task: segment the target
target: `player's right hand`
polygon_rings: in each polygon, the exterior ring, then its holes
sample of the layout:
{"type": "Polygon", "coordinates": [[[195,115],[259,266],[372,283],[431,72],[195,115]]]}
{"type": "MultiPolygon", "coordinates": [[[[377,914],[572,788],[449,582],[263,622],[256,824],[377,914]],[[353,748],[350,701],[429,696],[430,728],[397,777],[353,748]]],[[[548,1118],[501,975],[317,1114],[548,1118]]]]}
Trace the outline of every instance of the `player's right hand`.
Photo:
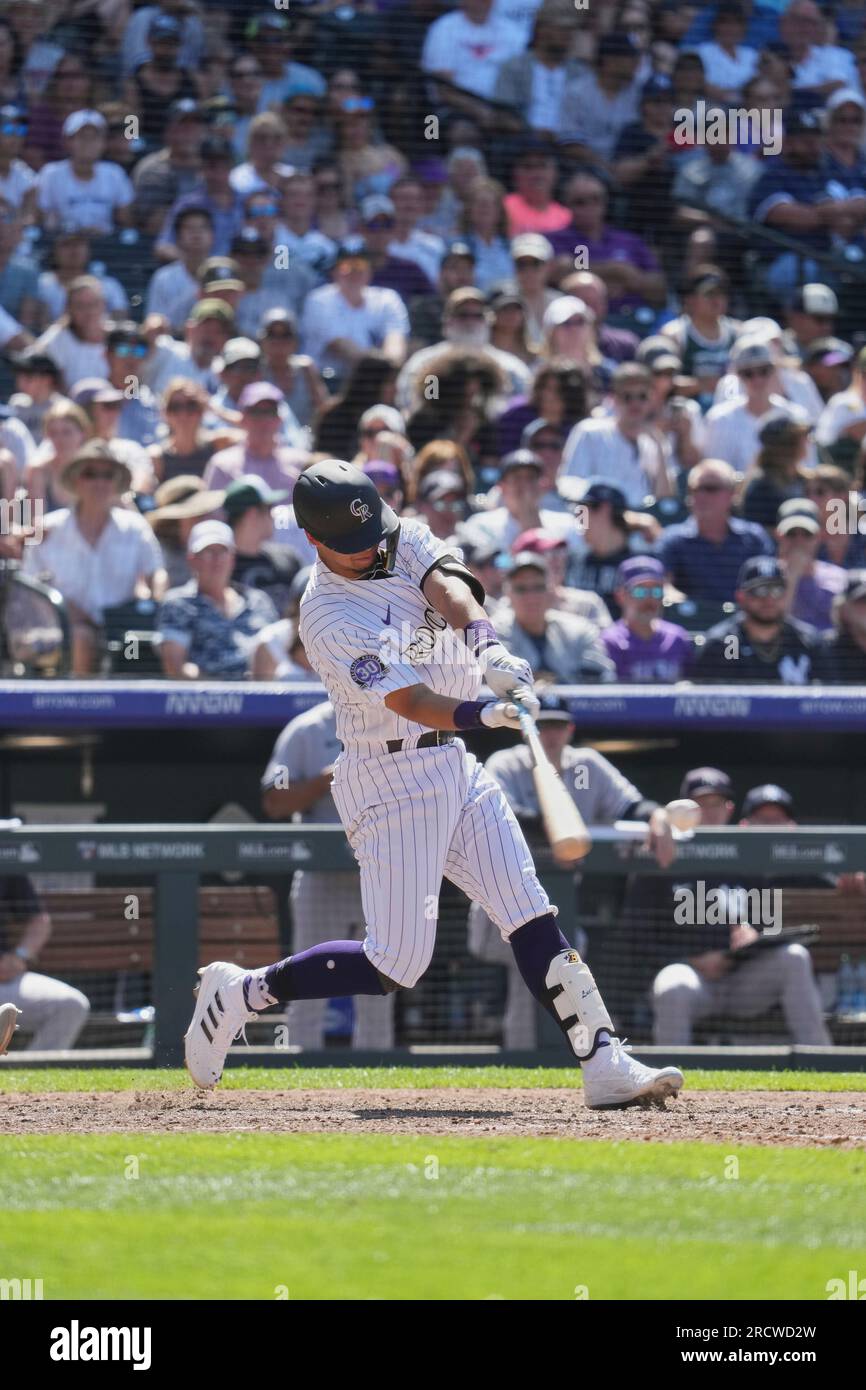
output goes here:
{"type": "Polygon", "coordinates": [[[515,657],[503,650],[488,661],[485,670],[485,682],[497,696],[504,697],[510,695],[517,686],[533,686],[533,674],[529,663],[522,659],[515,657]]]}
{"type": "Polygon", "coordinates": [[[508,727],[520,730],[520,725],[517,708],[514,704],[507,701],[497,701],[487,704],[482,710],[480,716],[481,723],[488,728],[508,727]]]}

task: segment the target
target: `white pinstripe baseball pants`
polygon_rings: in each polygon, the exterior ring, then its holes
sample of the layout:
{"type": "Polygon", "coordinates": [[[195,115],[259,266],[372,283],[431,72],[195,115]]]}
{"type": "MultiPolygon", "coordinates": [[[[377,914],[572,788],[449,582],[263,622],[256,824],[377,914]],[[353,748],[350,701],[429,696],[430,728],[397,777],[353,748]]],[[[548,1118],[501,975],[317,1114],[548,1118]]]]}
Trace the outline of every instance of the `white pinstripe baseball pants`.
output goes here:
{"type": "Polygon", "coordinates": [[[505,937],[525,923],[553,909],[539,881],[523,833],[499,786],[459,740],[447,745],[366,757],[343,754],[336,763],[332,794],[361,870],[361,891],[366,925],[365,952],[378,971],[405,988],[414,986],[426,970],[433,955],[441,880],[446,877],[482,906],[505,937]]]}

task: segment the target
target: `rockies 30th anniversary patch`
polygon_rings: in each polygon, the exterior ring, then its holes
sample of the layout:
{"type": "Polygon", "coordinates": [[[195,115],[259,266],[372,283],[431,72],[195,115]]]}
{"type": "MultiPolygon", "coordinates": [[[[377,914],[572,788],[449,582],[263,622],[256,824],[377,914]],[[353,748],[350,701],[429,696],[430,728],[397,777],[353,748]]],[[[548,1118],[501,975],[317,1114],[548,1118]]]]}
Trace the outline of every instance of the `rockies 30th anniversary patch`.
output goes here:
{"type": "Polygon", "coordinates": [[[351,678],[359,687],[367,689],[382,680],[388,668],[376,654],[368,653],[359,657],[351,664],[350,671],[351,678]]]}

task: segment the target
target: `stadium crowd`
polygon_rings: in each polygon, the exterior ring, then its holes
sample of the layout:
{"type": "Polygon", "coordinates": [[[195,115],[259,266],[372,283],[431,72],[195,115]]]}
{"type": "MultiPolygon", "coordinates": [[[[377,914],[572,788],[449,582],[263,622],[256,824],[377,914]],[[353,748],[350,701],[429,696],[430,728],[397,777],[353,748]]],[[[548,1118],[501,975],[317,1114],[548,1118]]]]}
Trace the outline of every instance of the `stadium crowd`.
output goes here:
{"type": "Polygon", "coordinates": [[[5,0],[0,6],[0,556],[3,645],[15,671],[51,671],[42,627],[26,604],[8,602],[15,573],[62,595],[74,676],[104,672],[111,632],[134,630],[150,641],[123,645],[121,670],[190,679],[311,679],[295,620],[313,550],[292,516],[292,485],[311,461],[332,455],[357,461],[396,510],[452,540],[485,586],[490,614],[510,647],[550,681],[860,682],[866,674],[866,523],[862,523],[866,425],[866,9],[848,3],[634,0],[582,8],[567,0],[363,0],[359,3],[196,0],[5,0]]]}

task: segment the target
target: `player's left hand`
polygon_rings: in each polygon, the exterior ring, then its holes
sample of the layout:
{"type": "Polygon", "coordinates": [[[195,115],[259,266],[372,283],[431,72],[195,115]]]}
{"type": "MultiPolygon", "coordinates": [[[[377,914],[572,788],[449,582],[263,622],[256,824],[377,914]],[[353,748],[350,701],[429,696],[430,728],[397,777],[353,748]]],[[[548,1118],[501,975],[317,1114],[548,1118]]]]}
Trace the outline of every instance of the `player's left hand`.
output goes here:
{"type": "Polygon", "coordinates": [[[518,685],[532,687],[533,675],[531,667],[525,660],[515,657],[503,650],[500,654],[493,656],[485,667],[485,679],[488,686],[497,696],[508,697],[518,685]]]}
{"type": "Polygon", "coordinates": [[[535,719],[540,711],[540,702],[531,686],[517,685],[509,693],[511,700],[518,701],[530,716],[535,719]]]}

